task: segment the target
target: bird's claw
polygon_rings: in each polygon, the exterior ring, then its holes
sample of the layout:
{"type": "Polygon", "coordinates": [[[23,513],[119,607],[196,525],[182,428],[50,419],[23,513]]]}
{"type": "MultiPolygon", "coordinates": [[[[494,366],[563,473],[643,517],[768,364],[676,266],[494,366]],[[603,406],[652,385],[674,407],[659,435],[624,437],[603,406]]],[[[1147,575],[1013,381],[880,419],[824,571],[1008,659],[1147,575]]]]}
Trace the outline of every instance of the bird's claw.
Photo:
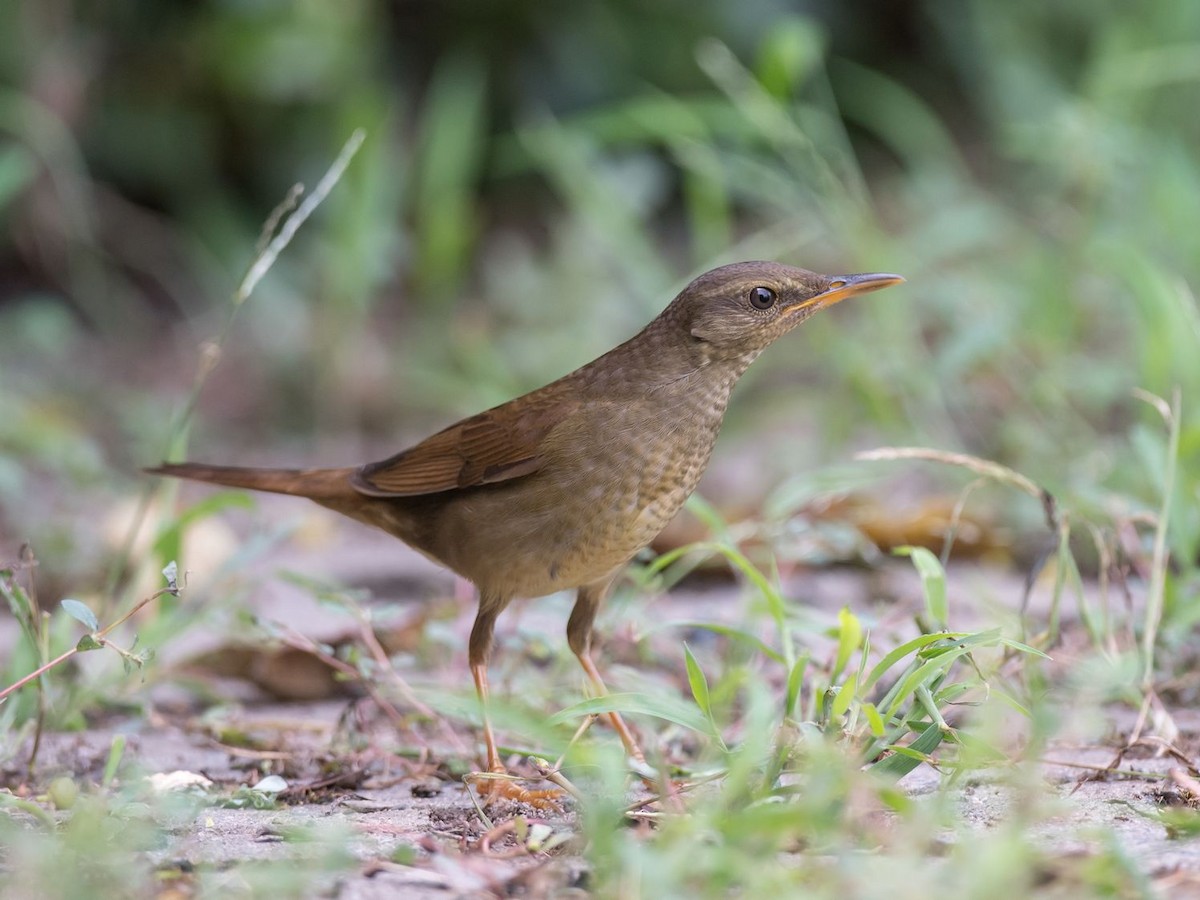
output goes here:
{"type": "Polygon", "coordinates": [[[467,776],[467,782],[475,787],[484,806],[490,806],[501,800],[507,800],[531,805],[539,809],[552,809],[558,806],[565,792],[557,788],[531,789],[523,787],[519,779],[510,775],[503,766],[494,767],[488,772],[477,772],[467,776]]]}

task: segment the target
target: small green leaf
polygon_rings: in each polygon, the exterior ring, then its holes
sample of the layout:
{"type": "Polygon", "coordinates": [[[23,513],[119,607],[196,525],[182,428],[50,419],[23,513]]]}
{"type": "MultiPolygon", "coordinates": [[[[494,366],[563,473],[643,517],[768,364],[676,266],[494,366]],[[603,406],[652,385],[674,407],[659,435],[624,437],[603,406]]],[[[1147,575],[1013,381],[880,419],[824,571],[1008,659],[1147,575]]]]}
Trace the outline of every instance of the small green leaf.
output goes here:
{"type": "Polygon", "coordinates": [[[709,688],[706,677],[704,673],[689,647],[684,642],[685,661],[689,683],[694,699],[707,718],[712,719],[709,688]]]}
{"type": "Polygon", "coordinates": [[[902,658],[929,645],[945,639],[955,639],[965,636],[965,633],[937,633],[922,635],[904,643],[887,654],[871,671],[864,683],[864,690],[870,690],[880,678],[902,658]]]}
{"type": "Polygon", "coordinates": [[[406,866],[412,866],[416,864],[421,854],[414,845],[406,843],[399,843],[393,850],[390,858],[393,863],[406,866]]]}
{"type": "Polygon", "coordinates": [[[861,708],[868,722],[869,727],[873,736],[879,738],[885,734],[885,728],[883,720],[874,704],[867,702],[863,702],[861,708]]]}
{"type": "Polygon", "coordinates": [[[852,674],[838,691],[834,699],[830,712],[831,719],[837,720],[846,713],[856,694],[857,688],[857,674],[852,674]]]}
{"type": "Polygon", "coordinates": [[[843,607],[838,613],[838,650],[836,660],[830,678],[835,678],[841,673],[853,653],[861,646],[863,635],[862,625],[858,618],[850,611],[849,607],[843,607]]]}
{"type": "Polygon", "coordinates": [[[60,602],[63,610],[69,615],[84,624],[91,633],[100,629],[97,617],[89,607],[80,601],[73,599],[65,599],[60,602]]]}
{"type": "Polygon", "coordinates": [[[952,649],[924,663],[913,671],[889,693],[892,700],[886,711],[886,715],[890,717],[896,714],[902,703],[911,695],[915,695],[919,687],[929,684],[946,673],[958,658],[970,651],[970,647],[963,642],[957,645],[952,649]]]}
{"type": "Polygon", "coordinates": [[[946,627],[948,619],[948,608],[944,570],[938,558],[926,548],[914,546],[905,546],[894,549],[894,554],[900,556],[909,556],[921,579],[924,593],[927,614],[933,623],[942,628],[946,627]]]}
{"type": "Polygon", "coordinates": [[[81,637],[75,648],[77,652],[86,652],[101,649],[103,645],[90,633],[81,637]]]}
{"type": "Polygon", "coordinates": [[[1042,651],[1021,642],[1008,638],[999,638],[998,643],[1027,654],[1035,655],[1044,659],[1050,660],[1052,657],[1042,651]]]}
{"type": "Polygon", "coordinates": [[[126,735],[116,733],[113,737],[100,784],[107,788],[111,785],[116,776],[126,749],[126,735]]]}
{"type": "Polygon", "coordinates": [[[789,673],[786,690],[785,715],[791,717],[797,715],[797,708],[804,676],[810,656],[805,652],[796,662],[789,673]]]}
{"type": "Polygon", "coordinates": [[[869,771],[897,780],[914,769],[932,753],[942,741],[944,736],[941,728],[935,724],[931,724],[907,747],[892,746],[892,754],[868,767],[869,771]]]}

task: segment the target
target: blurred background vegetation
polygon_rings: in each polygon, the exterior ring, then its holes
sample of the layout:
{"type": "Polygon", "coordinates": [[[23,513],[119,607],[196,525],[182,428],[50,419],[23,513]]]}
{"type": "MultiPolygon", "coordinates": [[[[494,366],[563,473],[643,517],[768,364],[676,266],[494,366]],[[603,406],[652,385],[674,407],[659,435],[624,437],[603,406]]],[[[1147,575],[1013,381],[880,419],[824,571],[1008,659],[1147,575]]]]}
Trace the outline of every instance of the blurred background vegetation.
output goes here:
{"type": "MultiPolygon", "coordinates": [[[[1086,514],[1133,516],[1158,504],[1165,436],[1156,412],[1130,392],[1182,393],[1185,415],[1173,550],[1195,560],[1198,540],[1200,327],[1193,290],[1200,274],[1200,4],[1181,0],[1132,5],[1111,0],[915,0],[893,3],[588,0],[573,4],[263,0],[190,3],[15,0],[0,6],[0,532],[5,547],[30,539],[68,582],[111,554],[89,517],[137,491],[137,467],[161,457],[170,419],[195,377],[201,344],[219,331],[264,219],[297,179],[311,186],[354,128],[369,138],[341,184],[244,308],[203,397],[188,448],[192,457],[295,464],[345,463],[388,454],[434,428],[559,376],[633,333],[696,272],[733,259],[772,258],[826,271],[898,270],[910,284],[821,316],[755,366],[734,405],[715,469],[751,454],[759,468],[741,489],[758,498],[796,474],[830,470],[854,449],[892,442],[971,452],[1016,467],[1086,514]]],[[[895,478],[899,470],[859,463],[849,481],[895,478]]],[[[924,476],[955,491],[967,476],[940,470],[924,476]]],[[[1037,524],[1041,512],[1026,500],[1012,515],[1037,524]]]]}

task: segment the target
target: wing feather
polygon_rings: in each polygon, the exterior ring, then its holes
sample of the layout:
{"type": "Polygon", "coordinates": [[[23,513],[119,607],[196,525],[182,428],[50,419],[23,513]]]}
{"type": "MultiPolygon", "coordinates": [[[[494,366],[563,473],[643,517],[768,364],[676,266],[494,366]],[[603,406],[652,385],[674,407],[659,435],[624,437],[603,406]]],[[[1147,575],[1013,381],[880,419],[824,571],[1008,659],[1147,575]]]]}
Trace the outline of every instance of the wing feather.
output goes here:
{"type": "Polygon", "coordinates": [[[519,478],[537,471],[544,461],[541,451],[542,442],[551,431],[579,407],[579,402],[552,396],[537,398],[527,396],[461,421],[393,457],[360,467],[351,480],[358,492],[371,496],[386,497],[414,496],[457,490],[519,478]]]}

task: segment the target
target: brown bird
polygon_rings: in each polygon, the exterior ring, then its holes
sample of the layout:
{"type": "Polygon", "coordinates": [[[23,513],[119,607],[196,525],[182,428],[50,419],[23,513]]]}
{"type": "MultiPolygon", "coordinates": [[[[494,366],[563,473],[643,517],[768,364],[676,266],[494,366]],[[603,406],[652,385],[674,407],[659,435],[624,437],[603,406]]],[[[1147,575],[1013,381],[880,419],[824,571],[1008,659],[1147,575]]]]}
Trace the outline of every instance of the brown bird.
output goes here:
{"type": "MultiPolygon", "coordinates": [[[[165,463],[151,472],[242,488],[301,496],[385,531],[474,583],[479,592],[479,607],[469,641],[469,661],[484,714],[483,726],[488,770],[503,771],[487,712],[487,664],[496,618],[512,600],[576,588],[578,595],[567,625],[567,641],[598,693],[605,685],[591,655],[592,626],[598,610],[620,568],[657,536],[692,492],[707,466],[734,384],[765,348],[820,309],[849,297],[901,283],[904,278],[890,274],[822,275],[772,262],[745,262],[719,267],[696,278],[639,334],[592,362],[542,388],[464,420],[383,461],[357,467],[296,470],[165,463]]],[[[631,756],[642,758],[634,738],[616,712],[607,716],[631,756]]]]}

